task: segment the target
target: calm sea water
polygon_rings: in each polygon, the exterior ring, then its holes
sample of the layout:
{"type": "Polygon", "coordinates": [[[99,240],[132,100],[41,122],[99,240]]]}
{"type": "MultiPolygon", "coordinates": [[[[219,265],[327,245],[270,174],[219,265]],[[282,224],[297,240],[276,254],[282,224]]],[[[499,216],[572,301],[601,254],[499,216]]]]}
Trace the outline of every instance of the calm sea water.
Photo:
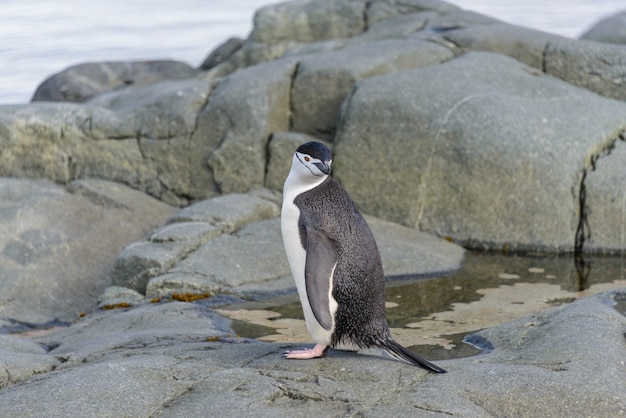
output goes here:
{"type": "MultiPolygon", "coordinates": [[[[270,0],[98,0],[2,0],[0,7],[0,104],[27,103],[40,82],[50,75],[72,65],[85,62],[121,60],[172,59],[186,62],[194,66],[198,66],[214,47],[231,36],[247,37],[251,29],[254,11],[261,6],[274,3],[270,0]]],[[[577,37],[599,19],[625,9],[626,5],[623,0],[556,0],[549,2],[542,0],[460,0],[452,2],[462,7],[502,19],[511,23],[539,29],[570,37],[577,37]]]]}

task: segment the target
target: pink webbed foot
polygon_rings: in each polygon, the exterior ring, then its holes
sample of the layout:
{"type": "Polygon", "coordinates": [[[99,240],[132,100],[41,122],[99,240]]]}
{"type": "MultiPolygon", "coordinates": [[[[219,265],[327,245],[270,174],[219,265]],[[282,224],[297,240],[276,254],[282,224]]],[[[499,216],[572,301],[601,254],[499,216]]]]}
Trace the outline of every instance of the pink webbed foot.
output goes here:
{"type": "Polygon", "coordinates": [[[283,353],[283,357],[287,359],[305,359],[320,358],[325,356],[328,346],[320,344],[316,344],[313,349],[297,350],[290,351],[283,353]]]}

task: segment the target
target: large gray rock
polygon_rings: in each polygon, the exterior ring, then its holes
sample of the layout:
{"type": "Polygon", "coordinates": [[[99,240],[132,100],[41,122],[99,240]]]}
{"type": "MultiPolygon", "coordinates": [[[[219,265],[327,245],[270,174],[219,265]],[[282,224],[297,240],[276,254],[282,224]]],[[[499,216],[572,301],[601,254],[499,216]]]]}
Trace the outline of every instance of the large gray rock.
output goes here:
{"type": "Polygon", "coordinates": [[[626,146],[623,133],[621,138],[614,143],[612,147],[608,148],[602,158],[595,162],[587,173],[585,181],[585,213],[584,248],[590,252],[621,253],[626,246],[626,191],[624,187],[626,183],[626,146]]]}
{"type": "Polygon", "coordinates": [[[137,239],[162,222],[174,212],[173,208],[132,189],[110,182],[87,180],[71,184],[72,194],[63,187],[44,180],[0,179],[0,237],[0,329],[16,330],[27,327],[47,324],[55,320],[70,321],[95,307],[98,295],[110,284],[109,273],[116,254],[129,242],[137,239]]]}
{"type": "MultiPolygon", "coordinates": [[[[573,249],[581,218],[594,215],[580,211],[586,172],[615,142],[626,127],[626,105],[574,87],[504,56],[486,53],[469,53],[461,57],[437,66],[374,77],[358,82],[343,111],[335,149],[334,172],[364,212],[443,236],[448,236],[467,245],[480,248],[540,249],[567,251],[573,249]]],[[[620,203],[614,201],[615,212],[619,211],[620,203]]],[[[601,244],[617,251],[609,242],[601,244]]]]}
{"type": "Polygon", "coordinates": [[[254,188],[263,186],[265,179],[267,145],[272,132],[289,130],[290,118],[290,98],[292,79],[298,63],[295,58],[285,58],[238,71],[222,81],[212,94],[206,107],[199,115],[198,130],[194,138],[202,134],[202,140],[218,145],[216,149],[207,160],[218,190],[222,193],[244,192],[254,188]]]}
{"type": "Polygon", "coordinates": [[[227,75],[239,69],[271,61],[284,56],[291,50],[304,44],[341,38],[349,38],[362,32],[365,27],[365,14],[366,4],[359,0],[302,0],[304,1],[278,3],[260,8],[254,15],[252,32],[241,48],[220,64],[209,71],[208,77],[219,77],[227,75]]]}
{"type": "Polygon", "coordinates": [[[366,19],[368,23],[368,30],[380,21],[391,20],[396,16],[414,14],[425,12],[433,12],[442,15],[461,10],[459,7],[451,3],[439,0],[413,0],[400,2],[392,0],[373,0],[368,5],[366,12],[366,19]]]}
{"type": "Polygon", "coordinates": [[[299,63],[291,92],[291,126],[293,130],[326,139],[330,139],[335,134],[337,117],[341,105],[356,81],[375,75],[438,64],[453,58],[453,53],[448,49],[433,43],[419,40],[401,39],[389,39],[350,46],[336,51],[303,56],[299,63]]]}
{"type": "Polygon", "coordinates": [[[53,356],[47,355],[47,350],[34,342],[21,338],[8,335],[0,335],[0,389],[27,379],[34,375],[49,372],[55,369],[62,362],[53,356]]]}
{"type": "MultiPolygon", "coordinates": [[[[197,203],[181,210],[172,216],[166,225],[154,231],[143,241],[136,242],[126,247],[117,257],[111,271],[111,281],[113,285],[126,287],[145,294],[147,284],[152,278],[166,274],[182,263],[187,263],[186,258],[195,259],[205,243],[214,241],[223,234],[230,234],[242,228],[246,224],[276,217],[280,212],[279,206],[274,200],[272,192],[259,190],[254,193],[225,195],[197,203]]],[[[215,269],[210,262],[205,261],[206,267],[215,269]]],[[[228,255],[228,259],[239,260],[235,255],[228,255]]],[[[202,293],[197,285],[195,290],[202,293]]],[[[212,287],[209,291],[217,291],[212,287]]],[[[207,275],[201,275],[200,280],[207,275]]]]}
{"type": "Polygon", "coordinates": [[[626,45],[609,44],[600,42],[588,41],[561,40],[556,42],[550,42],[545,52],[545,60],[544,71],[549,74],[560,78],[571,84],[587,89],[601,95],[619,100],[626,101],[626,45]]]}
{"type": "Polygon", "coordinates": [[[199,69],[204,71],[209,70],[220,64],[225,61],[231,56],[238,50],[242,47],[243,43],[243,39],[236,37],[232,37],[216,47],[211,53],[207,56],[199,67],[199,69]]]}
{"type": "Polygon", "coordinates": [[[366,3],[360,0],[306,0],[295,2],[286,2],[264,7],[256,12],[254,18],[254,27],[249,39],[254,42],[264,43],[297,42],[310,42],[338,38],[349,38],[362,32],[365,26],[364,17],[366,3]]]}
{"type": "Polygon", "coordinates": [[[546,48],[548,43],[566,39],[559,36],[540,31],[499,22],[486,25],[472,25],[441,32],[439,36],[452,43],[464,51],[480,51],[493,52],[509,56],[538,69],[543,69],[546,48]]]}
{"type": "MultiPolygon", "coordinates": [[[[626,300],[626,290],[591,297],[480,332],[474,339],[494,347],[490,353],[474,357],[439,362],[449,373],[437,375],[398,362],[365,355],[330,350],[326,358],[308,361],[286,361],[279,353],[292,345],[256,342],[229,337],[228,323],[200,305],[176,303],[145,304],[132,309],[103,312],[83,319],[70,328],[34,339],[49,350],[48,355],[62,362],[55,371],[18,379],[22,383],[0,389],[0,401],[7,416],[66,416],[69,404],[73,414],[81,416],[164,416],[175,417],[209,415],[267,417],[358,414],[365,416],[466,416],[479,417],[502,416],[561,416],[565,410],[568,416],[619,416],[626,408],[623,362],[625,317],[614,308],[615,302],[626,300]]],[[[8,346],[18,356],[25,350],[8,346]]]]}
{"type": "MultiPolygon", "coordinates": [[[[72,174],[75,163],[71,157],[81,148],[86,136],[82,127],[90,120],[94,112],[92,108],[76,104],[64,103],[36,103],[28,105],[22,105],[0,106],[0,174],[4,177],[25,177],[30,178],[45,177],[60,183],[69,183],[73,178],[72,174]]],[[[119,153],[111,152],[111,154],[119,158],[119,153]]],[[[101,143],[102,148],[107,147],[101,143]]]]}
{"type": "Polygon", "coordinates": [[[163,60],[161,61],[113,62],[91,63],[86,63],[75,65],[49,77],[40,84],[33,96],[32,101],[57,101],[82,102],[101,93],[131,86],[141,86],[151,84],[170,79],[183,79],[192,77],[198,72],[187,64],[180,62],[163,60]]]}
{"type": "Polygon", "coordinates": [[[211,88],[211,83],[203,80],[167,81],[159,84],[106,93],[82,105],[65,103],[37,103],[20,106],[0,106],[0,174],[5,176],[26,177],[46,177],[61,183],[68,183],[77,178],[95,177],[122,183],[150,194],[172,204],[180,205],[188,203],[190,199],[206,198],[216,193],[212,186],[212,175],[205,161],[217,145],[205,140],[206,132],[197,132],[197,115],[206,104],[211,88]]]}
{"type": "MultiPolygon", "coordinates": [[[[70,328],[43,339],[41,345],[48,348],[47,359],[57,361],[56,372],[41,376],[46,370],[39,370],[41,379],[30,380],[32,387],[16,390],[18,386],[7,388],[3,395],[10,393],[22,401],[49,386],[52,381],[56,381],[56,400],[66,406],[62,408],[39,402],[21,406],[13,411],[3,410],[3,414],[22,416],[66,416],[69,407],[73,414],[84,416],[148,416],[170,400],[182,395],[198,375],[198,370],[208,371],[222,368],[217,365],[203,364],[202,360],[176,354],[175,341],[186,341],[187,349],[206,349],[207,336],[227,337],[228,322],[196,305],[179,303],[147,304],[127,312],[116,310],[98,313],[94,316],[83,319],[70,328]]],[[[22,375],[19,380],[32,379],[32,371],[29,376],[22,375]]],[[[19,355],[20,351],[16,350],[13,355],[19,355]]],[[[22,355],[24,361],[28,355],[22,355]]]]}
{"type": "Polygon", "coordinates": [[[623,11],[600,20],[581,35],[579,39],[618,44],[626,44],[626,11],[623,11]]]}

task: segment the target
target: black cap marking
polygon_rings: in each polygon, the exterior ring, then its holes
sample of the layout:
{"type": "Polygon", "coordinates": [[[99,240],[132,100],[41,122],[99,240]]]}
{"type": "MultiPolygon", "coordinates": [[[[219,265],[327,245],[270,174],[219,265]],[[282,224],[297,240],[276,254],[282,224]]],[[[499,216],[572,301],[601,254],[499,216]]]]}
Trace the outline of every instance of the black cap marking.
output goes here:
{"type": "Polygon", "coordinates": [[[298,147],[296,151],[300,153],[305,154],[325,162],[331,161],[333,157],[332,153],[329,148],[325,145],[319,142],[313,141],[304,144],[298,147]]]}

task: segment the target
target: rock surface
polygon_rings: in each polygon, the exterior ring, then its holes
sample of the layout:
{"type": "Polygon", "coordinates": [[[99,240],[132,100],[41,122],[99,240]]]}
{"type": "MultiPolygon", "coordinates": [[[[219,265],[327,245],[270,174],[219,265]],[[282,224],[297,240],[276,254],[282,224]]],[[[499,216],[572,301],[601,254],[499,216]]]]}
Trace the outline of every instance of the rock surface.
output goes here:
{"type": "Polygon", "coordinates": [[[326,358],[308,361],[286,361],[279,354],[292,346],[233,338],[227,321],[201,305],[177,302],[140,305],[131,309],[102,312],[83,319],[67,329],[29,341],[14,337],[0,339],[3,352],[20,361],[4,362],[5,375],[1,379],[0,401],[4,414],[11,416],[63,416],[71,405],[72,414],[83,416],[193,416],[204,415],[273,417],[322,415],[406,416],[418,414],[426,416],[558,416],[566,412],[568,416],[618,416],[626,412],[624,334],[626,318],[614,305],[624,310],[626,290],[591,297],[478,333],[471,338],[493,348],[490,353],[468,358],[437,362],[449,372],[439,376],[395,361],[359,354],[330,351],[326,358]]]}
{"type": "Polygon", "coordinates": [[[83,102],[101,93],[133,86],[142,86],[157,83],[164,80],[175,79],[184,79],[192,77],[196,74],[196,70],[183,62],[161,60],[161,61],[114,62],[92,63],[85,63],[72,66],[48,78],[42,82],[33,95],[32,101],[50,101],[83,102]]]}
{"type": "Polygon", "coordinates": [[[580,39],[591,40],[601,42],[620,44],[626,44],[626,11],[623,11],[602,19],[590,28],[580,36],[580,39]]]}
{"type": "Polygon", "coordinates": [[[45,180],[0,179],[0,266],[0,332],[45,325],[54,321],[68,322],[76,319],[80,314],[92,310],[96,299],[110,283],[109,272],[117,253],[130,241],[137,239],[162,222],[174,212],[173,208],[141,193],[118,184],[97,180],[83,180],[72,183],[69,193],[65,188],[45,180]]]}
{"type": "Polygon", "coordinates": [[[157,83],[164,80],[190,78],[196,74],[196,70],[184,63],[175,61],[164,61],[112,62],[79,64],[68,68],[48,78],[38,87],[33,96],[32,101],[52,101],[83,102],[101,93],[131,86],[140,86],[157,83]]]}
{"type": "MultiPolygon", "coordinates": [[[[473,52],[440,65],[370,78],[358,82],[343,108],[336,140],[335,175],[346,188],[363,211],[442,236],[449,236],[466,245],[489,248],[571,251],[579,243],[573,240],[584,216],[589,220],[596,215],[585,206],[585,174],[604,167],[595,164],[611,148],[622,142],[621,134],[626,128],[626,104],[606,99],[553,78],[502,55],[473,52]],[[580,111],[596,115],[590,119],[576,116],[580,111]],[[585,212],[579,213],[582,202],[585,212]]],[[[599,235],[613,228],[613,224],[599,220],[594,225],[599,235]]],[[[619,251],[623,243],[611,244],[606,242],[601,250],[619,251]]],[[[621,211],[621,203],[614,202],[607,211],[621,211]]]]}

